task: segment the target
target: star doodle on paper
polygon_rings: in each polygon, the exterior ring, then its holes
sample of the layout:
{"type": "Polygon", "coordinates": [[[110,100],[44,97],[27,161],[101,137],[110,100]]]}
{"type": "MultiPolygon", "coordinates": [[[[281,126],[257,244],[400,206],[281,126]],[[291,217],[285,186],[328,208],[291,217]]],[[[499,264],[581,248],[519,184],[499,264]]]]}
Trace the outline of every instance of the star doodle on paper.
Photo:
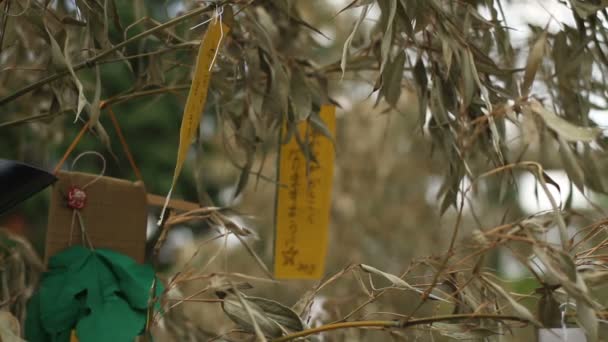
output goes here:
{"type": "Polygon", "coordinates": [[[295,265],[295,258],[299,251],[292,246],[290,246],[289,249],[283,251],[282,254],[284,261],[283,259],[283,264],[284,266],[291,265],[295,265]]]}

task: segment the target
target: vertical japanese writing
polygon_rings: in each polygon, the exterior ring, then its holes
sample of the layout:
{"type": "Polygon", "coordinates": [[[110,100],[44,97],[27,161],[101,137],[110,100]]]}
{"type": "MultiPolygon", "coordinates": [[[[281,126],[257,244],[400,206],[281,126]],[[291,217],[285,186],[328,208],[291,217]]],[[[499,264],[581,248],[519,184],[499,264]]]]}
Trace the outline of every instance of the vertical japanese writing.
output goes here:
{"type": "MultiPolygon", "coordinates": [[[[307,278],[312,279],[321,277],[324,270],[324,261],[326,252],[331,186],[331,179],[333,171],[333,146],[331,140],[315,131],[307,122],[301,122],[297,128],[297,134],[307,145],[308,155],[304,153],[296,138],[292,137],[288,143],[281,146],[279,165],[279,184],[277,192],[275,253],[275,275],[279,278],[307,278]]],[[[324,106],[325,111],[321,110],[321,118],[332,133],[335,128],[334,117],[335,111],[334,106],[324,106]]]]}
{"type": "Polygon", "coordinates": [[[287,266],[290,265],[295,265],[295,260],[299,252],[296,245],[298,230],[297,218],[298,214],[298,207],[297,203],[298,197],[298,186],[300,179],[300,166],[302,157],[299,150],[292,148],[288,150],[288,158],[290,166],[288,170],[288,205],[287,209],[288,223],[288,235],[286,240],[285,249],[282,254],[283,258],[283,265],[287,266]]]}
{"type": "Polygon", "coordinates": [[[308,164],[306,198],[306,218],[309,224],[314,225],[318,207],[318,189],[320,185],[321,177],[321,168],[318,161],[318,155],[320,155],[320,140],[323,138],[316,134],[311,134],[310,138],[312,142],[310,150],[315,158],[308,164]]]}

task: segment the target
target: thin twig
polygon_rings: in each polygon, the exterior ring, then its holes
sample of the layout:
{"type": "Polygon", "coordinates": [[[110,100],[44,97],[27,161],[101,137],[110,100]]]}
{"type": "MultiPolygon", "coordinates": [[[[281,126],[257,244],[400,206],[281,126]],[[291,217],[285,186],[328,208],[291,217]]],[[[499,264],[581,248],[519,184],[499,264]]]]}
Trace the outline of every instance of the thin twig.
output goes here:
{"type": "Polygon", "coordinates": [[[184,302],[196,302],[215,303],[221,303],[225,301],[222,299],[206,298],[200,299],[190,298],[192,299],[186,298],[169,298],[168,301],[177,301],[180,303],[177,303],[173,306],[180,304],[184,302]]]}
{"type": "Polygon", "coordinates": [[[0,31],[0,53],[2,52],[4,39],[5,34],[8,20],[9,20],[9,16],[8,14],[10,10],[10,7],[11,1],[7,1],[5,4],[4,12],[2,16],[2,24],[0,24],[2,27],[0,31]]]}
{"type": "Polygon", "coordinates": [[[460,206],[452,234],[448,250],[444,257],[440,266],[434,276],[430,286],[425,290],[420,301],[409,316],[410,317],[414,316],[417,311],[419,310],[429,297],[432,291],[436,285],[441,275],[447,266],[449,259],[453,256],[454,252],[454,248],[461,225],[464,207],[464,201],[466,197],[466,193],[470,190],[470,186],[469,188],[462,192],[461,197],[460,206]]]}

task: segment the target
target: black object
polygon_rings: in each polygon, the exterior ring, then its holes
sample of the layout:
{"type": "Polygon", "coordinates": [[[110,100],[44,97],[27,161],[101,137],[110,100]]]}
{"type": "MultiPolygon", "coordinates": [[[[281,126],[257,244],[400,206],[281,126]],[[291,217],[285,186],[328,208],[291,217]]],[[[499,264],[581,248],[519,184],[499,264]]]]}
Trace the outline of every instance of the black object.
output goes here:
{"type": "Polygon", "coordinates": [[[55,182],[57,179],[54,175],[48,172],[25,164],[10,160],[0,159],[0,215],[19,203],[25,200],[55,182]]]}

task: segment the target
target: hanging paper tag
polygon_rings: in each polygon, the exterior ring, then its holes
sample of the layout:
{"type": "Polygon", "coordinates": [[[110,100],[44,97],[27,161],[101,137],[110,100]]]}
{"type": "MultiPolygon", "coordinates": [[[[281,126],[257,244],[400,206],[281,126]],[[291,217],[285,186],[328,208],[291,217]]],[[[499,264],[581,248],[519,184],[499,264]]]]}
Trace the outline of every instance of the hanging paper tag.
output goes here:
{"type": "MultiPolygon", "coordinates": [[[[198,129],[201,115],[205,105],[210,79],[212,67],[219,49],[224,38],[229,31],[229,27],[222,23],[221,20],[212,20],[208,28],[200,45],[195,70],[184,111],[180,131],[180,138],[177,158],[171,188],[167,196],[166,201],[168,203],[174,186],[178,178],[185,160],[189,148],[198,129]]],[[[160,222],[164,213],[165,208],[163,208],[160,222]]]]}
{"type": "Polygon", "coordinates": [[[56,174],[58,179],[52,189],[45,243],[45,264],[54,255],[75,244],[82,244],[88,238],[94,247],[110,249],[127,255],[139,262],[145,262],[146,247],[147,211],[146,191],[142,182],[133,182],[104,176],[100,178],[94,174],[61,171],[56,174]],[[78,210],[86,229],[86,236],[83,236],[80,223],[74,221],[74,210],[78,210]]]}
{"type": "MultiPolygon", "coordinates": [[[[308,160],[294,136],[280,148],[279,175],[279,183],[277,193],[275,255],[275,274],[276,278],[319,279],[323,274],[327,247],[332,185],[333,181],[334,149],[333,142],[327,137],[313,128],[308,122],[301,122],[297,128],[299,136],[305,141],[307,136],[314,160],[308,160]]],[[[335,105],[323,105],[320,112],[320,117],[331,134],[335,137],[335,105]]],[[[286,137],[287,131],[284,126],[282,137],[286,137]]]]}

